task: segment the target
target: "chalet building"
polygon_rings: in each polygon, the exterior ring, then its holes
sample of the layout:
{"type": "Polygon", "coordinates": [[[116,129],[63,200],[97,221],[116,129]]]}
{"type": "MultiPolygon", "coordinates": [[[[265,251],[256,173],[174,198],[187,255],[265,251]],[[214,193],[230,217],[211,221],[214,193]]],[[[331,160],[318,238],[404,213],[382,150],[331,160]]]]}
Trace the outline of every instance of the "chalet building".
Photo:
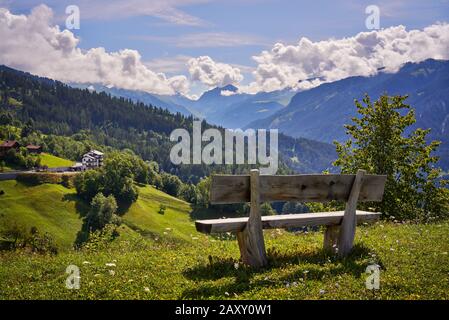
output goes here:
{"type": "Polygon", "coordinates": [[[82,156],[82,164],[87,168],[96,168],[101,167],[103,163],[104,155],[102,152],[96,150],[92,150],[82,156]]]}
{"type": "Polygon", "coordinates": [[[36,154],[40,154],[42,151],[42,147],[40,146],[30,144],[26,146],[26,148],[28,152],[29,153],[36,154]]]}
{"type": "Polygon", "coordinates": [[[17,151],[19,150],[20,146],[20,145],[17,141],[13,140],[7,140],[0,144],[0,155],[4,155],[6,152],[12,149],[14,149],[17,151]]]}

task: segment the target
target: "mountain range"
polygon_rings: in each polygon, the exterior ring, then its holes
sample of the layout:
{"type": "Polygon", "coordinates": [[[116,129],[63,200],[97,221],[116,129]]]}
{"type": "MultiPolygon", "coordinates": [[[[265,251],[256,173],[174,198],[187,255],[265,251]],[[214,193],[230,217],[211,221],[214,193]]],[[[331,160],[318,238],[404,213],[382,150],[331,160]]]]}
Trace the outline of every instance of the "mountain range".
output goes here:
{"type": "Polygon", "coordinates": [[[406,103],[415,109],[417,122],[411,129],[418,128],[431,128],[428,139],[442,141],[438,154],[441,158],[440,164],[445,169],[449,169],[449,61],[429,59],[420,63],[406,63],[397,73],[388,73],[382,72],[370,77],[352,77],[330,83],[323,84],[313,89],[296,93],[286,107],[270,116],[263,119],[256,120],[246,126],[248,128],[276,128],[288,135],[295,137],[301,137],[329,143],[335,140],[342,141],[347,140],[344,125],[351,123],[351,119],[357,115],[354,99],[362,100],[367,93],[373,101],[383,94],[394,95],[408,95],[406,103]]]}
{"type": "MultiPolygon", "coordinates": [[[[58,81],[40,77],[0,65],[0,116],[5,115],[4,119],[15,119],[45,134],[78,138],[88,136],[95,143],[119,149],[131,149],[145,160],[156,161],[164,171],[176,174],[184,180],[196,182],[202,177],[215,171],[228,170],[247,171],[248,167],[240,166],[233,168],[222,166],[190,165],[173,165],[169,156],[172,143],[169,139],[170,133],[177,128],[183,128],[191,131],[193,119],[191,115],[186,117],[180,113],[173,114],[162,105],[152,105],[141,102],[132,102],[130,97],[116,96],[112,93],[98,92],[89,86],[89,89],[74,88],[58,81]]],[[[318,172],[332,168],[331,164],[336,155],[333,145],[302,138],[294,138],[279,134],[279,143],[280,169],[289,168],[297,172],[305,173],[318,172]]],[[[206,122],[202,126],[204,130],[213,126],[206,122]]],[[[125,91],[113,90],[117,96],[125,91]]]]}
{"type": "Polygon", "coordinates": [[[198,100],[192,100],[179,94],[171,96],[156,95],[144,92],[105,87],[97,84],[76,85],[84,88],[92,87],[97,91],[103,91],[115,96],[125,97],[137,102],[141,102],[166,109],[173,113],[179,113],[205,119],[209,123],[227,128],[257,128],[276,129],[288,136],[310,139],[328,144],[334,142],[347,140],[344,125],[350,123],[352,118],[357,115],[354,99],[362,100],[366,93],[374,100],[384,93],[391,95],[408,95],[406,103],[415,109],[417,121],[413,128],[432,128],[428,139],[443,141],[437,154],[441,157],[440,164],[445,170],[449,170],[449,61],[429,59],[419,63],[405,63],[396,73],[387,73],[380,69],[378,74],[368,77],[356,76],[325,84],[311,89],[298,92],[288,89],[270,92],[260,92],[256,94],[239,93],[235,86],[229,85],[212,89],[203,93],[198,100]]]}
{"type": "Polygon", "coordinates": [[[173,96],[152,94],[146,92],[107,87],[100,84],[86,83],[88,84],[69,84],[73,87],[77,88],[94,90],[98,92],[104,92],[116,97],[122,97],[130,99],[135,102],[140,102],[166,109],[173,113],[180,113],[187,116],[192,115],[198,118],[205,119],[212,124],[232,129],[242,128],[247,125],[252,121],[268,117],[281,110],[286,106],[295,92],[288,89],[270,92],[262,92],[255,94],[238,93],[236,87],[232,85],[228,85],[223,87],[217,87],[203,93],[198,100],[192,100],[179,94],[173,96]]]}

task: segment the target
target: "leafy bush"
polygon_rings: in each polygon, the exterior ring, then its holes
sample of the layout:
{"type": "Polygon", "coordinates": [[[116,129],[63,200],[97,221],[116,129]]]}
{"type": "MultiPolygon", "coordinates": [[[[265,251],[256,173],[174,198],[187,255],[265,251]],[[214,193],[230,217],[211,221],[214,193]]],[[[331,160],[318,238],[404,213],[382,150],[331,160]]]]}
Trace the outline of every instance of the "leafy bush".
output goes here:
{"type": "Polygon", "coordinates": [[[282,212],[283,214],[300,213],[305,213],[309,212],[309,210],[308,206],[303,203],[299,202],[286,202],[282,207],[282,212]]]}
{"type": "Polygon", "coordinates": [[[136,173],[142,178],[144,174],[139,172],[143,167],[136,168],[136,162],[140,162],[145,163],[141,159],[136,161],[135,156],[125,153],[114,152],[107,155],[103,167],[97,170],[89,170],[78,175],[74,181],[74,184],[78,194],[87,201],[91,201],[96,194],[101,193],[107,196],[113,195],[116,200],[122,203],[131,203],[137,200],[138,195],[138,191],[134,184],[136,173]]]}
{"type": "Polygon", "coordinates": [[[27,245],[31,248],[32,252],[40,253],[43,254],[47,253],[56,254],[58,253],[58,249],[51,235],[48,233],[41,234],[35,227],[30,229],[30,236],[27,245]]]}
{"type": "Polygon", "coordinates": [[[62,175],[53,173],[22,173],[18,174],[16,179],[17,181],[32,185],[47,184],[45,183],[54,184],[61,184],[62,182],[62,175]]]}
{"type": "Polygon", "coordinates": [[[196,187],[197,189],[197,202],[196,204],[201,207],[208,208],[209,204],[209,197],[211,182],[211,177],[207,177],[200,180],[196,187]]]}
{"type": "Polygon", "coordinates": [[[171,174],[166,173],[162,173],[161,175],[162,183],[162,190],[168,194],[172,195],[173,196],[178,196],[181,190],[181,188],[183,184],[181,180],[176,176],[171,174]]]}
{"type": "Polygon", "coordinates": [[[360,116],[352,119],[353,124],[345,126],[351,138],[343,144],[335,142],[338,155],[334,165],[341,167],[342,173],[354,173],[359,169],[364,169],[373,174],[387,174],[387,181],[383,201],[379,203],[367,203],[364,207],[372,207],[388,216],[403,219],[431,220],[448,216],[449,212],[449,190],[443,187],[447,182],[439,179],[442,170],[435,166],[438,159],[434,154],[440,143],[436,141],[426,143],[426,137],[430,130],[418,128],[406,135],[405,132],[416,122],[414,110],[404,103],[406,96],[399,96],[391,97],[384,95],[373,103],[367,95],[363,100],[364,105],[356,100],[356,106],[360,116]]]}
{"type": "Polygon", "coordinates": [[[103,229],[96,230],[90,233],[87,241],[83,244],[81,248],[85,250],[94,251],[100,251],[106,248],[119,236],[119,232],[117,230],[117,226],[113,224],[106,224],[103,229]]]}
{"type": "Polygon", "coordinates": [[[26,148],[21,147],[17,152],[15,149],[11,149],[7,151],[3,157],[5,164],[7,164],[18,167],[30,169],[34,167],[39,167],[41,159],[37,156],[28,154],[26,148]]]}
{"type": "Polygon", "coordinates": [[[78,195],[79,195],[86,200],[89,201],[98,193],[103,191],[102,187],[103,183],[100,171],[96,170],[89,170],[84,172],[77,175],[74,180],[74,185],[76,189],[78,195]]]}
{"type": "Polygon", "coordinates": [[[265,216],[276,215],[276,213],[275,211],[270,204],[271,203],[265,202],[260,205],[260,211],[262,216],[265,216]]]}
{"type": "Polygon", "coordinates": [[[183,184],[180,189],[179,193],[179,197],[186,201],[190,203],[196,204],[198,200],[198,196],[196,187],[192,184],[183,184]]]}
{"type": "Polygon", "coordinates": [[[166,206],[164,204],[160,204],[158,212],[159,214],[163,215],[165,214],[166,206]]]}
{"type": "Polygon", "coordinates": [[[2,235],[8,242],[8,249],[12,250],[21,249],[29,250],[34,253],[45,254],[49,253],[52,254],[58,254],[58,248],[54,241],[53,237],[48,233],[40,233],[36,227],[33,227],[28,230],[23,226],[15,223],[7,227],[2,231],[2,235]]]}
{"type": "Polygon", "coordinates": [[[74,186],[74,180],[76,176],[77,175],[71,174],[62,174],[61,177],[61,183],[64,187],[69,188],[75,187],[74,186]]]}
{"type": "Polygon", "coordinates": [[[95,230],[102,229],[113,221],[118,221],[117,219],[113,219],[117,210],[117,204],[115,199],[113,195],[106,197],[101,193],[98,193],[93,199],[91,203],[91,208],[87,216],[87,220],[88,224],[90,230],[95,230]]]}

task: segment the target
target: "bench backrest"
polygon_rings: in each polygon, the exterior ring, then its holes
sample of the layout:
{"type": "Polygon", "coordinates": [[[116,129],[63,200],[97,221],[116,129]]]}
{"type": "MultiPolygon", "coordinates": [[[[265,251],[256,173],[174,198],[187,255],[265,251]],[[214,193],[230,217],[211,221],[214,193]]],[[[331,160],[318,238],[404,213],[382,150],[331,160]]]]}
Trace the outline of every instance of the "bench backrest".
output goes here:
{"type": "MultiPolygon", "coordinates": [[[[356,175],[352,174],[303,174],[301,175],[290,175],[286,176],[278,175],[261,175],[259,179],[260,202],[287,201],[326,202],[333,200],[347,201],[354,183],[356,175]]],[[[224,204],[250,202],[250,175],[212,175],[210,194],[210,203],[215,204],[224,204]]],[[[382,199],[387,176],[381,175],[364,175],[363,181],[358,199],[358,201],[381,201],[382,199]]]]}

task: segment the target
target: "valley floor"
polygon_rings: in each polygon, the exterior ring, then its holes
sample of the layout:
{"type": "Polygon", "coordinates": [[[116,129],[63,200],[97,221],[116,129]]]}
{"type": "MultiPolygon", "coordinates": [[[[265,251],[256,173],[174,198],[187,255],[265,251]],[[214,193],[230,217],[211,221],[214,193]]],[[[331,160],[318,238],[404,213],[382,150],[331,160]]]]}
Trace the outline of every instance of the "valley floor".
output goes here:
{"type": "Polygon", "coordinates": [[[163,236],[178,232],[174,227],[159,238],[144,239],[125,225],[121,227],[119,240],[105,249],[95,251],[87,250],[62,252],[53,257],[10,252],[0,254],[0,299],[449,299],[449,222],[424,225],[379,222],[374,225],[358,227],[355,248],[350,256],[343,260],[337,260],[324,254],[322,250],[322,232],[295,234],[278,230],[267,231],[265,236],[269,257],[270,267],[259,271],[248,270],[238,263],[238,250],[236,241],[231,239],[221,239],[195,234],[189,239],[174,240],[163,236]],[[375,291],[366,290],[367,266],[374,263],[380,266],[380,289],[375,291]],[[70,290],[65,287],[67,265],[79,266],[81,281],[79,290],[70,290]]]}

